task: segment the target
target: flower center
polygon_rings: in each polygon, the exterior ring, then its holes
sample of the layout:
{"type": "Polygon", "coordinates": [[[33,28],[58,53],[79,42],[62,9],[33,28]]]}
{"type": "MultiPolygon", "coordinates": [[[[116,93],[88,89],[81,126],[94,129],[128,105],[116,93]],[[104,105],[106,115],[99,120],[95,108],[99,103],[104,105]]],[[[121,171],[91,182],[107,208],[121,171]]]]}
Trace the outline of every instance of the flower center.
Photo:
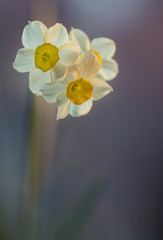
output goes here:
{"type": "MultiPolygon", "coordinates": [[[[97,51],[93,50],[92,50],[96,56],[97,56],[98,59],[101,67],[102,64],[102,60],[101,56],[97,51]]],[[[90,53],[91,51],[91,50],[89,51],[90,53]]]]}
{"type": "Polygon", "coordinates": [[[48,52],[45,52],[44,54],[43,52],[42,59],[45,63],[49,58],[50,56],[48,52]]]}
{"type": "Polygon", "coordinates": [[[82,78],[80,79],[79,79],[70,83],[67,88],[67,98],[71,100],[74,104],[79,105],[80,105],[85,102],[92,97],[93,88],[92,84],[83,78],[82,78]]]}
{"type": "Polygon", "coordinates": [[[50,43],[46,43],[36,48],[35,53],[35,66],[40,69],[44,72],[48,71],[49,70],[54,67],[59,60],[59,56],[58,55],[59,49],[51,44],[50,43]]]}

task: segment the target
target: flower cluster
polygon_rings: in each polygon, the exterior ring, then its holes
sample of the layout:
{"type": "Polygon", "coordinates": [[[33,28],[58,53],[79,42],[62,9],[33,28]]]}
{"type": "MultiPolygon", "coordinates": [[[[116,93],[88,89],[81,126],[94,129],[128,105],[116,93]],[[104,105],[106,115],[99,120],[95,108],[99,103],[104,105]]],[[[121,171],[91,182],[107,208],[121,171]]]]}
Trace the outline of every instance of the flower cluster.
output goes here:
{"type": "Polygon", "coordinates": [[[92,107],[93,101],[102,98],[113,90],[111,86],[105,81],[111,80],[116,77],[118,70],[118,66],[115,60],[112,59],[116,49],[115,42],[107,38],[96,38],[90,41],[87,35],[81,30],[72,28],[69,34],[66,29],[62,24],[57,23],[49,29],[42,23],[38,21],[31,22],[24,28],[22,36],[22,43],[24,48],[18,50],[13,66],[18,72],[29,72],[29,87],[32,92],[37,95],[41,95],[47,102],[52,103],[56,102],[58,107],[57,119],[61,119],[67,117],[69,114],[74,117],[84,115],[88,113],[92,107]]]}

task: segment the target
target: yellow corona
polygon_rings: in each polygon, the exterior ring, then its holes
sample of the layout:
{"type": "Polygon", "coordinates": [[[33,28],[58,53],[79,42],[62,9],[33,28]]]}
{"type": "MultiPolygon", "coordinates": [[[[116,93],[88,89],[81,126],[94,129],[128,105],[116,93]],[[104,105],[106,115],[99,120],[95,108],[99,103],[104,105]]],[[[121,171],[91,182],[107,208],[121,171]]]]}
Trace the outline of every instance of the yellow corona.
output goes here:
{"type": "Polygon", "coordinates": [[[59,54],[58,56],[59,49],[55,46],[49,43],[46,43],[36,48],[35,53],[35,66],[40,69],[44,72],[46,72],[54,67],[59,60],[59,54]]]}
{"type": "Polygon", "coordinates": [[[93,87],[91,83],[83,78],[79,79],[70,83],[67,88],[67,98],[71,100],[74,104],[79,105],[80,105],[88,100],[92,97],[93,87]]]}

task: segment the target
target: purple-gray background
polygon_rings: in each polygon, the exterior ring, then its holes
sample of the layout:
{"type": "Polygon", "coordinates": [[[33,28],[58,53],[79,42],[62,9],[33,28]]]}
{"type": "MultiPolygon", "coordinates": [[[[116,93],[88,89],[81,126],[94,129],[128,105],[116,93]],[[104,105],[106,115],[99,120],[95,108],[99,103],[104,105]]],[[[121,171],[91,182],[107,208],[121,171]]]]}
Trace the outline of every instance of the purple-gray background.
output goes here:
{"type": "MultiPolygon", "coordinates": [[[[163,236],[163,95],[163,1],[159,0],[58,0],[54,5],[54,1],[48,1],[51,6],[57,6],[57,21],[61,22],[70,30],[71,26],[82,29],[92,38],[103,36],[113,39],[117,45],[117,51],[115,57],[119,65],[119,76],[110,83],[115,91],[99,101],[95,102],[91,112],[86,116],[79,118],[69,117],[57,123],[57,133],[54,158],[49,175],[50,180],[43,195],[40,216],[44,219],[42,225],[42,239],[46,239],[49,219],[57,218],[62,210],[68,211],[80,194],[94,179],[101,178],[107,182],[107,187],[79,238],[81,240],[95,239],[112,240],[161,240],[163,236]]],[[[31,14],[29,0],[0,0],[0,67],[1,71],[0,86],[0,202],[4,217],[5,224],[13,225],[20,205],[20,196],[24,186],[22,182],[24,178],[25,161],[23,148],[28,134],[26,127],[26,112],[28,96],[28,75],[19,73],[12,69],[12,64],[18,48],[22,48],[21,41],[22,31],[28,20],[36,20],[31,14]]],[[[48,20],[48,13],[45,9],[37,20],[43,21],[50,27],[48,20]]],[[[36,8],[40,8],[39,3],[36,8]]]]}

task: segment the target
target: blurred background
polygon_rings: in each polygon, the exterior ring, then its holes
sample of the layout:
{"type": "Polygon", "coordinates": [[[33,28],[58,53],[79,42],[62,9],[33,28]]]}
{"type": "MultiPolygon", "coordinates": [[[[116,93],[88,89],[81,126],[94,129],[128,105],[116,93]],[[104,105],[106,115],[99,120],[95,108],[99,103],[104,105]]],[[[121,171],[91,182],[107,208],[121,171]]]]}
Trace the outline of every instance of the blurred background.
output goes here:
{"type": "Polygon", "coordinates": [[[0,84],[0,240],[102,240],[163,240],[163,0],[43,0],[0,0],[0,67],[1,71],[0,84]],[[96,102],[88,115],[78,118],[69,117],[63,120],[56,121],[56,105],[46,103],[41,97],[37,97],[31,94],[28,87],[28,74],[20,74],[11,67],[18,49],[22,47],[21,39],[22,31],[28,20],[40,20],[49,27],[58,22],[63,23],[69,30],[73,27],[81,29],[87,33],[91,39],[102,36],[111,38],[117,43],[117,50],[115,58],[119,65],[120,72],[117,78],[110,82],[115,92],[96,102]]]}

